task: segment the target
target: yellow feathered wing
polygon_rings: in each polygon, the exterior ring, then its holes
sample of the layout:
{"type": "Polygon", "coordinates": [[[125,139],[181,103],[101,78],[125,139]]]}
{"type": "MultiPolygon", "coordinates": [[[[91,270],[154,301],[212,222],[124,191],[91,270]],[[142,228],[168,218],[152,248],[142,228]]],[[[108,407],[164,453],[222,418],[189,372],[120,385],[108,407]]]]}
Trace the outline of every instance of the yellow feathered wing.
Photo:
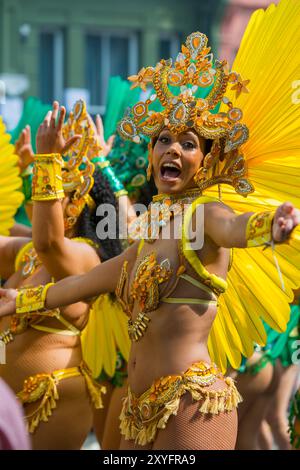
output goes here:
{"type": "MultiPolygon", "coordinates": [[[[255,188],[255,192],[245,198],[237,194],[233,188],[222,185],[222,201],[233,208],[238,213],[268,210],[274,210],[284,201],[290,201],[300,209],[300,105],[295,100],[295,84],[300,78],[300,60],[299,55],[300,33],[300,2],[296,0],[282,0],[278,6],[271,5],[266,11],[258,10],[252,16],[246,30],[232,69],[240,74],[243,79],[250,79],[249,87],[250,93],[241,95],[238,99],[238,105],[243,111],[243,121],[249,128],[250,138],[244,145],[242,150],[247,163],[249,179],[255,188]]],[[[271,248],[234,249],[233,263],[227,277],[228,289],[221,297],[217,315],[209,339],[209,348],[212,359],[225,371],[229,362],[235,368],[239,367],[242,354],[248,358],[253,352],[254,342],[264,346],[266,339],[266,334],[262,323],[262,319],[277,331],[284,331],[290,315],[289,303],[293,298],[292,290],[300,287],[300,230],[298,226],[288,244],[276,245],[275,252],[282,276],[281,280],[271,248]]],[[[217,188],[213,187],[206,191],[206,195],[218,197],[217,188]]],[[[235,101],[234,91],[227,91],[226,96],[235,101]]]]}
{"type": "Polygon", "coordinates": [[[83,331],[81,336],[83,357],[86,362],[92,371],[93,378],[98,378],[103,370],[109,377],[113,377],[116,368],[117,352],[119,350],[126,361],[128,361],[130,348],[130,342],[127,331],[127,318],[119,303],[108,294],[105,294],[98,297],[91,307],[88,324],[83,331]]]}
{"type": "Polygon", "coordinates": [[[23,194],[21,191],[22,181],[19,175],[19,169],[17,165],[18,159],[14,152],[14,146],[10,142],[10,135],[6,133],[6,129],[0,116],[0,235],[9,235],[9,231],[14,223],[14,216],[18,208],[21,204],[24,198],[23,194]]]}

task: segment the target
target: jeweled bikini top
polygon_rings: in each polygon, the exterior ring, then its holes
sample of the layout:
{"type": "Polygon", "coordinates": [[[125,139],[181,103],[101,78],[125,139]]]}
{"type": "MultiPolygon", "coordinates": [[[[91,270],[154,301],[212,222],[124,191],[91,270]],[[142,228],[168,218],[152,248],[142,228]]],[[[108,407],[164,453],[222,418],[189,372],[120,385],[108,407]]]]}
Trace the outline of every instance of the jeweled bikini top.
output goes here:
{"type": "MultiPolygon", "coordinates": [[[[162,297],[160,297],[159,285],[170,280],[172,273],[172,268],[168,259],[158,262],[154,251],[142,258],[136,270],[129,294],[124,287],[128,284],[129,273],[128,272],[128,261],[124,262],[116,291],[116,294],[123,307],[125,312],[129,317],[128,326],[128,330],[131,340],[136,341],[142,337],[149,323],[150,319],[147,313],[156,310],[161,302],[178,304],[211,305],[217,305],[217,297],[226,290],[227,284],[224,279],[208,272],[203,265],[195,252],[191,247],[189,240],[185,237],[185,228],[190,224],[192,217],[197,205],[217,201],[215,198],[200,196],[189,207],[183,222],[182,239],[179,244],[179,248],[180,265],[176,273],[177,280],[168,293],[162,297]],[[183,298],[171,297],[172,293],[175,289],[180,278],[186,281],[211,295],[211,299],[209,300],[198,298],[183,298]],[[186,261],[190,264],[198,275],[198,279],[196,279],[186,273],[186,261]],[[140,310],[138,314],[136,320],[132,321],[131,317],[135,301],[137,301],[140,310]]],[[[143,247],[145,241],[141,239],[138,250],[138,256],[143,247]]]]}

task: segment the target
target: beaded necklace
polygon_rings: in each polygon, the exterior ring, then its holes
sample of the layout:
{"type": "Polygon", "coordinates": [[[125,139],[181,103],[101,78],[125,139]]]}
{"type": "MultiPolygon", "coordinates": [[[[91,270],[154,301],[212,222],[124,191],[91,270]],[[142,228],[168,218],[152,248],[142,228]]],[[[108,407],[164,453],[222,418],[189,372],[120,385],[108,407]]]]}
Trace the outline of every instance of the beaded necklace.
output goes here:
{"type": "Polygon", "coordinates": [[[148,243],[152,243],[159,238],[160,230],[175,217],[180,214],[183,216],[184,206],[192,203],[196,198],[201,196],[201,191],[197,188],[193,188],[183,193],[177,194],[159,194],[154,196],[148,210],[136,219],[129,227],[129,235],[132,240],[143,239],[148,243]]]}

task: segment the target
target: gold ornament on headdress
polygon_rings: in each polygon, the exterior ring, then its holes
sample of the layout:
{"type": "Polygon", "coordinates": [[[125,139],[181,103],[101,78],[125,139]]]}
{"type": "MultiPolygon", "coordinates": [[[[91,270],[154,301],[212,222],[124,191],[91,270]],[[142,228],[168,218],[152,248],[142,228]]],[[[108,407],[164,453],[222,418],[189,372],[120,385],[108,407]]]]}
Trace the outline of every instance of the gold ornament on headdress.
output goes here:
{"type": "Polygon", "coordinates": [[[64,191],[68,193],[73,193],[72,197],[66,208],[66,213],[65,228],[68,229],[74,226],[86,203],[90,209],[95,209],[95,203],[89,195],[94,183],[93,174],[95,169],[94,165],[89,159],[99,154],[101,150],[95,130],[88,117],[84,101],[78,100],[75,104],[63,129],[63,135],[66,140],[74,135],[79,134],[82,136],[71,148],[66,156],[62,174],[64,191]]]}
{"type": "Polygon", "coordinates": [[[140,86],[144,91],[149,84],[153,87],[155,92],[145,102],[141,101],[134,105],[129,112],[120,122],[118,128],[120,135],[124,138],[138,143],[143,135],[151,138],[157,135],[166,127],[175,135],[193,128],[202,137],[213,140],[212,150],[205,158],[204,167],[200,169],[195,178],[197,185],[203,190],[215,184],[226,183],[231,184],[237,192],[245,196],[254,191],[252,184],[246,179],[247,171],[244,158],[239,148],[249,138],[249,132],[247,126],[240,123],[243,114],[225,95],[228,85],[232,85],[237,97],[243,92],[249,93],[247,86],[250,80],[242,80],[241,76],[235,72],[230,72],[226,61],[213,60],[213,55],[207,45],[208,39],[203,33],[195,32],[188,37],[173,65],[171,60],[162,60],[154,67],[143,68],[137,75],[128,78],[133,83],[132,88],[140,86]],[[215,108],[222,100],[228,107],[228,112],[215,112],[215,108]],[[197,92],[201,87],[210,89],[205,99],[197,97],[197,92]],[[163,108],[161,112],[153,111],[149,107],[158,100],[163,108]],[[178,94],[174,94],[172,89],[180,90],[178,94]]]}

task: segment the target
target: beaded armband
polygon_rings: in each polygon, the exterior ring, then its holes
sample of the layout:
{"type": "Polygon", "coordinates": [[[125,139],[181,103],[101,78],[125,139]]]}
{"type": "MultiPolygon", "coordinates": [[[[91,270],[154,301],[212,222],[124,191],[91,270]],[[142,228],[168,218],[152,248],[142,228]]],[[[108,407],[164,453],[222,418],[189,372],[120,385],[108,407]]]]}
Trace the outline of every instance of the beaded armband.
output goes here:
{"type": "Polygon", "coordinates": [[[104,157],[96,157],[91,160],[91,161],[97,165],[101,169],[102,173],[106,178],[108,180],[109,184],[112,189],[114,193],[116,198],[118,198],[124,195],[127,195],[128,193],[121,182],[117,177],[113,169],[110,165],[109,161],[104,157]]]}
{"type": "Polygon", "coordinates": [[[60,154],[42,154],[40,155],[35,155],[34,162],[32,185],[32,200],[36,201],[53,200],[64,198],[65,194],[63,189],[62,170],[63,161],[60,154]]]}
{"type": "Polygon", "coordinates": [[[269,212],[261,212],[253,214],[249,219],[247,224],[246,231],[247,248],[251,247],[255,247],[263,245],[269,245],[272,240],[272,225],[275,212],[271,211],[269,212]]]}
{"type": "Polygon", "coordinates": [[[18,289],[18,294],[16,298],[16,314],[22,314],[35,312],[41,310],[45,309],[45,302],[48,289],[55,284],[51,283],[46,284],[48,285],[41,285],[37,287],[24,288],[18,289]]]}

